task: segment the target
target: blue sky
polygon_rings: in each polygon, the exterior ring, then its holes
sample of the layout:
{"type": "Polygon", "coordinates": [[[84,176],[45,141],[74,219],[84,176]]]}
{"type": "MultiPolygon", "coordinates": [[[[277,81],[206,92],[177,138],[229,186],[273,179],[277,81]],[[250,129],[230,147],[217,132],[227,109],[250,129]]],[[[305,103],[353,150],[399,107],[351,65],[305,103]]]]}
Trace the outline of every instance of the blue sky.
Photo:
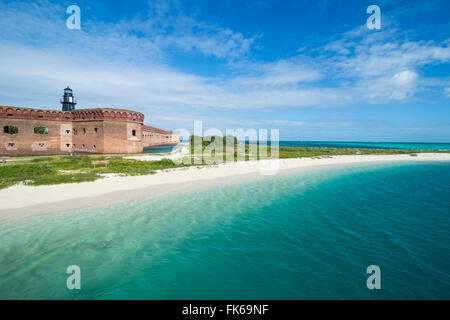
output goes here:
{"type": "Polygon", "coordinates": [[[194,120],[202,120],[204,128],[232,129],[243,128],[279,128],[281,140],[308,140],[450,142],[450,2],[446,0],[424,1],[364,0],[266,1],[223,0],[167,1],[8,1],[0,0],[0,105],[59,109],[59,98],[64,87],[70,85],[74,90],[80,107],[112,107],[133,109],[144,113],[148,124],[167,129],[192,128],[194,120]],[[376,3],[381,9],[382,19],[381,30],[370,30],[366,27],[367,7],[376,3]],[[81,30],[71,30],[66,27],[66,7],[77,4],[81,10],[81,30]]]}

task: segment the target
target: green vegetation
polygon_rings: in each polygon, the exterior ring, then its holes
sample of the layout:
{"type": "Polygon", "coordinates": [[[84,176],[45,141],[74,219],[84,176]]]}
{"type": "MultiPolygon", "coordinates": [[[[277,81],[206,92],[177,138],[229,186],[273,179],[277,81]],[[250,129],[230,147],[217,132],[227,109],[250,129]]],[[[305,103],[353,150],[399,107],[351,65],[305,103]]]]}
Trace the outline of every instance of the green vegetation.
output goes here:
{"type": "Polygon", "coordinates": [[[13,126],[7,126],[3,127],[3,129],[4,133],[9,134],[18,134],[19,130],[17,127],[13,126]]]}
{"type": "MultiPolygon", "coordinates": [[[[65,183],[73,183],[87,181],[92,181],[103,178],[103,174],[138,175],[154,174],[157,170],[202,165],[228,161],[263,159],[271,156],[271,146],[267,147],[267,156],[262,151],[262,146],[256,145],[242,145],[235,137],[229,136],[227,137],[191,137],[191,141],[199,139],[201,147],[197,150],[192,146],[183,164],[175,164],[172,160],[164,159],[160,161],[141,161],[130,159],[126,159],[121,155],[46,156],[0,158],[0,189],[8,187],[18,183],[29,185],[47,185],[65,183]],[[98,165],[94,168],[92,161],[101,161],[109,160],[108,166],[98,165]],[[233,148],[227,150],[225,146],[227,141],[233,148]],[[218,147],[223,143],[223,149],[218,147]]],[[[431,152],[426,150],[355,149],[302,147],[279,147],[278,151],[280,159],[309,157],[318,158],[329,157],[337,155],[370,155],[393,154],[408,154],[413,157],[422,152],[431,152]]],[[[444,152],[449,153],[449,151],[432,151],[437,152],[444,152]]]]}
{"type": "Polygon", "coordinates": [[[204,137],[191,135],[190,140],[191,153],[199,153],[200,151],[199,146],[201,145],[204,151],[207,147],[212,148],[218,149],[222,146],[224,152],[226,152],[226,146],[233,147],[236,149],[236,147],[239,143],[236,137],[228,135],[223,137],[219,136],[206,136],[204,137]]]}
{"type": "MultiPolygon", "coordinates": [[[[415,150],[391,149],[365,149],[343,148],[326,148],[304,147],[280,147],[279,156],[281,158],[291,158],[314,157],[324,156],[347,155],[375,155],[398,154],[413,154],[423,152],[430,152],[429,150],[425,151],[415,150]]],[[[437,150],[432,152],[438,152],[437,150]]]]}
{"type": "Polygon", "coordinates": [[[48,128],[44,127],[37,127],[35,128],[34,129],[34,133],[37,134],[48,134],[48,128]]]}
{"type": "MultiPolygon", "coordinates": [[[[253,160],[258,160],[271,157],[272,149],[269,145],[266,152],[262,152],[262,145],[256,144],[248,145],[238,142],[236,138],[231,136],[225,137],[220,137],[212,136],[210,137],[190,136],[192,158],[196,157],[202,157],[203,163],[210,158],[215,157],[215,160],[219,159],[218,151],[223,155],[222,161],[253,160]],[[232,147],[227,150],[225,142],[232,147]],[[193,145],[195,140],[196,146],[193,145]],[[220,139],[223,144],[221,146],[220,139]],[[201,149],[198,147],[201,145],[201,149]]],[[[409,154],[412,156],[417,156],[417,153],[430,152],[430,150],[415,150],[393,149],[376,149],[336,148],[314,147],[278,147],[278,155],[280,159],[311,157],[327,157],[339,155],[375,155],[398,154],[409,154]]],[[[435,153],[444,152],[448,153],[448,151],[431,151],[435,153]]]]}
{"type": "Polygon", "coordinates": [[[20,182],[21,182],[27,185],[41,185],[78,182],[85,181],[93,181],[97,178],[95,174],[86,173],[70,174],[61,174],[54,168],[46,164],[42,165],[28,164],[22,165],[4,165],[0,166],[0,189],[8,187],[20,182]]]}
{"type": "Polygon", "coordinates": [[[65,183],[74,183],[86,181],[92,181],[103,178],[101,174],[106,174],[111,173],[123,175],[144,175],[151,174],[158,170],[179,167],[171,160],[164,159],[160,161],[140,161],[128,159],[124,159],[119,156],[113,156],[107,157],[95,156],[51,156],[41,157],[13,158],[9,161],[0,164],[0,189],[8,187],[18,183],[23,183],[27,185],[47,185],[65,183]],[[108,160],[109,164],[106,166],[97,166],[94,168],[91,161],[108,160]]]}

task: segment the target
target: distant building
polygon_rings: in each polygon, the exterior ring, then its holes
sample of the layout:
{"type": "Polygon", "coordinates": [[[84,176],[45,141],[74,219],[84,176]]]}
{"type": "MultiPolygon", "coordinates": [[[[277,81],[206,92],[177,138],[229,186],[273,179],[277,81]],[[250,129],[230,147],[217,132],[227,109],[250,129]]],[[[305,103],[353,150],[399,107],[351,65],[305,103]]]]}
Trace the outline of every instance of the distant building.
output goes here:
{"type": "Polygon", "coordinates": [[[62,102],[62,111],[0,106],[0,155],[12,156],[17,155],[47,155],[77,153],[112,154],[135,153],[141,153],[145,147],[164,145],[174,145],[180,143],[180,136],[179,132],[161,130],[144,124],[144,114],[135,111],[109,108],[81,109],[75,110],[76,102],[71,89],[67,87],[64,91],[64,96],[62,102]]]}

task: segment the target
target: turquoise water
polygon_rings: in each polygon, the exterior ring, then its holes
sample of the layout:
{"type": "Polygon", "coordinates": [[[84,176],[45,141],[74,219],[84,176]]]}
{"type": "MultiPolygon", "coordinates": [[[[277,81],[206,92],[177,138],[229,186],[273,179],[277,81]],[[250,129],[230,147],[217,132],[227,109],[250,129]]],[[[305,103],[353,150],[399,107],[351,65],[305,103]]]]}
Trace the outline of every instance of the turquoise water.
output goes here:
{"type": "Polygon", "coordinates": [[[191,192],[97,209],[52,215],[0,224],[0,299],[42,298],[49,299],[263,299],[450,299],[450,187],[450,163],[419,163],[383,164],[319,169],[314,171],[202,191],[191,192]],[[76,292],[66,289],[66,267],[77,264],[81,269],[82,289],[76,292]],[[368,290],[366,286],[366,267],[374,264],[381,267],[381,290],[368,290]]]}
{"type": "MultiPolygon", "coordinates": [[[[450,143],[407,143],[385,142],[344,142],[322,141],[280,141],[278,146],[295,147],[316,147],[339,148],[357,148],[380,149],[398,149],[421,150],[450,150],[450,143]]],[[[144,149],[144,153],[169,153],[179,147],[179,145],[175,146],[171,145],[165,145],[163,146],[153,147],[144,149]]]]}
{"type": "Polygon", "coordinates": [[[322,141],[280,141],[279,144],[280,146],[303,147],[319,147],[342,148],[359,148],[382,149],[398,149],[421,150],[450,150],[450,143],[409,143],[387,142],[344,142],[322,141]]]}
{"type": "Polygon", "coordinates": [[[169,153],[173,151],[178,148],[179,148],[179,145],[161,145],[163,146],[158,146],[154,147],[144,148],[143,153],[151,153],[149,154],[156,153],[169,153]]]}

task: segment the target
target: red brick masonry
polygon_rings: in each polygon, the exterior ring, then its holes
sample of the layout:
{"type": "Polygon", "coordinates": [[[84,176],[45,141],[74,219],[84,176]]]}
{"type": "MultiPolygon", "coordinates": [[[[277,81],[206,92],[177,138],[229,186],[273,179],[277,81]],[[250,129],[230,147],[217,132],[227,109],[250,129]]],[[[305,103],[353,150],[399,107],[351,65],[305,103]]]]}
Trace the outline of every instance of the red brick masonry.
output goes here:
{"type": "Polygon", "coordinates": [[[0,155],[12,156],[17,155],[40,155],[78,153],[96,153],[105,154],[128,153],[141,153],[145,147],[169,144],[177,144],[181,141],[179,132],[167,131],[144,125],[144,114],[128,110],[106,108],[90,109],[82,109],[70,111],[45,110],[4,106],[0,106],[0,155]]]}

